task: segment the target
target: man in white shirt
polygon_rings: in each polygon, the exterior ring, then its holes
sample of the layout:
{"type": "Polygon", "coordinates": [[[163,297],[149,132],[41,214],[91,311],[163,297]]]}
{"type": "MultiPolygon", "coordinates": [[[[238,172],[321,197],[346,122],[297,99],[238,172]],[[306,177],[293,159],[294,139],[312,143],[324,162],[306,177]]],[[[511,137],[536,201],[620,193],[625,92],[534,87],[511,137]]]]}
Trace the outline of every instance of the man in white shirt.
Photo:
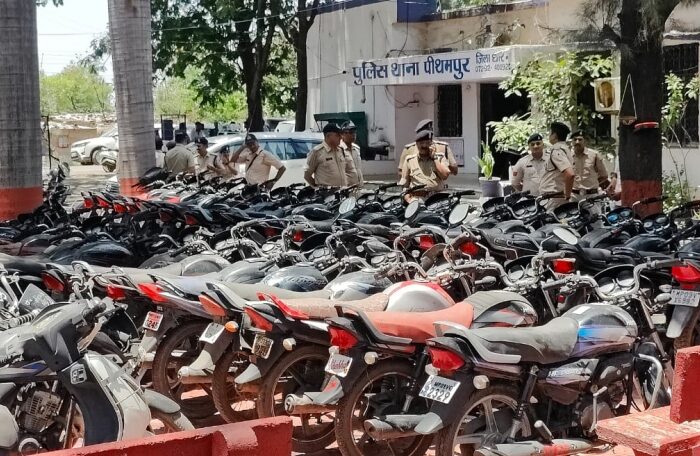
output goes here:
{"type": "Polygon", "coordinates": [[[249,185],[258,185],[269,181],[268,188],[271,188],[279,180],[286,170],[285,166],[275,155],[268,151],[262,149],[259,145],[256,137],[252,134],[247,134],[243,143],[233,154],[228,161],[240,164],[245,163],[245,178],[249,185]],[[270,174],[271,168],[278,169],[275,176],[270,182],[270,174]]]}
{"type": "Polygon", "coordinates": [[[197,143],[196,156],[196,165],[195,165],[197,174],[202,174],[208,171],[211,175],[216,171],[216,155],[208,153],[207,149],[208,147],[208,140],[205,138],[200,138],[197,143]]]}
{"type": "Polygon", "coordinates": [[[360,147],[356,142],[357,138],[357,126],[351,121],[347,121],[341,125],[341,134],[342,140],[341,145],[351,156],[356,170],[357,178],[357,182],[348,182],[348,186],[356,185],[361,188],[364,183],[362,171],[360,147]]]}

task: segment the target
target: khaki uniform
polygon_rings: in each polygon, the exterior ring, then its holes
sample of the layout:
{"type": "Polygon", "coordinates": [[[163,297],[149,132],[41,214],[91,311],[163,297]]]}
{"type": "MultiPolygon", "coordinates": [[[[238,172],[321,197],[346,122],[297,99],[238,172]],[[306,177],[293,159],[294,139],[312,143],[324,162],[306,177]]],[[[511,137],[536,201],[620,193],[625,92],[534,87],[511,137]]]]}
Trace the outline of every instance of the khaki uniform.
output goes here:
{"type": "Polygon", "coordinates": [[[198,174],[203,173],[207,171],[209,165],[215,166],[216,159],[216,155],[208,153],[202,157],[198,152],[195,157],[196,163],[196,170],[198,174]]]}
{"type": "MultiPolygon", "coordinates": [[[[457,166],[456,159],[448,144],[442,141],[433,140],[433,144],[435,145],[436,149],[436,153],[441,153],[447,158],[448,162],[448,166],[457,166]]],[[[400,172],[402,171],[407,157],[412,154],[419,153],[415,142],[405,145],[399,160],[399,165],[398,167],[400,172]]]]}
{"type": "Polygon", "coordinates": [[[348,182],[348,185],[351,186],[356,184],[360,187],[364,186],[364,181],[363,177],[360,152],[361,152],[360,146],[353,142],[351,150],[349,151],[347,145],[343,142],[341,142],[341,146],[351,155],[356,172],[357,180],[353,182],[348,182]]]}
{"type": "Polygon", "coordinates": [[[608,173],[604,163],[598,152],[592,149],[585,148],[582,154],[572,154],[575,177],[572,195],[572,200],[579,201],[589,195],[599,193],[599,182],[608,179],[608,173]]]}
{"type": "MultiPolygon", "coordinates": [[[[572,167],[570,155],[568,147],[565,142],[560,142],[553,145],[548,153],[544,154],[545,162],[544,172],[540,181],[540,195],[556,192],[565,192],[565,178],[562,172],[572,167]]],[[[545,201],[545,206],[549,211],[568,201],[564,198],[552,198],[545,201]]]]}
{"type": "Polygon", "coordinates": [[[426,185],[425,191],[438,191],[444,188],[444,181],[440,178],[436,172],[436,160],[448,166],[448,161],[444,154],[435,152],[435,159],[425,158],[418,154],[409,154],[406,158],[404,166],[402,169],[402,176],[399,184],[408,186],[409,187],[421,185],[426,185]]]}
{"type": "Polygon", "coordinates": [[[306,170],[313,174],[314,181],[317,186],[344,187],[351,185],[350,182],[358,182],[358,177],[351,154],[340,147],[333,149],[324,141],[309,152],[307,159],[306,170]]]}
{"type": "Polygon", "coordinates": [[[520,159],[512,169],[513,176],[510,183],[516,188],[522,185],[522,192],[530,192],[530,194],[536,196],[540,194],[540,183],[544,170],[546,162],[546,153],[539,159],[534,158],[530,153],[520,159]]]}
{"type": "Polygon", "coordinates": [[[246,165],[245,178],[248,183],[254,185],[260,184],[270,179],[270,171],[272,167],[279,169],[284,165],[275,155],[268,151],[260,149],[254,154],[250,149],[245,148],[238,157],[237,163],[246,165]]]}
{"type": "Polygon", "coordinates": [[[186,171],[191,168],[195,168],[195,160],[194,153],[183,145],[179,144],[167,152],[164,159],[165,168],[172,174],[178,174],[186,171]]]}

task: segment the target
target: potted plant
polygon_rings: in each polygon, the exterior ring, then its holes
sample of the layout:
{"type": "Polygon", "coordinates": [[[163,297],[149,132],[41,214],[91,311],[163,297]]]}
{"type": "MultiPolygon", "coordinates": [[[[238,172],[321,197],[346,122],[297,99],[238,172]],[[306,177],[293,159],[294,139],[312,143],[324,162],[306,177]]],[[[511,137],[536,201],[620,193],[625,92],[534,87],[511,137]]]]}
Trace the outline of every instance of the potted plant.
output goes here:
{"type": "Polygon", "coordinates": [[[477,161],[482,175],[484,176],[479,178],[483,198],[490,198],[503,196],[503,191],[499,177],[493,177],[493,169],[495,162],[492,151],[488,143],[482,141],[482,155],[477,161]]]}

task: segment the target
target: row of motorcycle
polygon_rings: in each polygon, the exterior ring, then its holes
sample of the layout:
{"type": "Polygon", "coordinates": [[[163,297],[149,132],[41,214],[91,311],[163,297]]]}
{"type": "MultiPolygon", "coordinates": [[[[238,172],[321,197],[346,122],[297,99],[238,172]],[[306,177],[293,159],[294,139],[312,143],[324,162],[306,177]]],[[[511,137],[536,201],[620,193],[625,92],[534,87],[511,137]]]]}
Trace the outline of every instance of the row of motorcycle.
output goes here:
{"type": "Polygon", "coordinates": [[[168,430],[188,429],[217,415],[228,422],[291,414],[294,451],[312,453],[336,444],[343,455],[422,455],[432,446],[436,454],[531,455],[553,450],[565,455],[597,449],[597,421],[671,402],[674,352],[700,342],[700,240],[696,240],[695,202],[640,218],[638,208],[664,201],[663,196],[643,200],[630,207],[611,207],[602,195],[546,211],[542,203],[553,195],[513,194],[479,204],[464,201],[471,191],[446,191],[406,205],[401,191],[392,184],[370,183],[362,189],[248,186],[243,180],[199,182],[185,175],[167,179],[161,169],[150,170],[141,181],[141,199],[104,192],[82,193],[82,201],[65,210],[65,169],[51,174],[41,208],[0,226],[2,319],[0,337],[0,419],[14,432],[0,433],[0,447],[22,453],[116,440],[154,432],[153,417],[168,430]]]}

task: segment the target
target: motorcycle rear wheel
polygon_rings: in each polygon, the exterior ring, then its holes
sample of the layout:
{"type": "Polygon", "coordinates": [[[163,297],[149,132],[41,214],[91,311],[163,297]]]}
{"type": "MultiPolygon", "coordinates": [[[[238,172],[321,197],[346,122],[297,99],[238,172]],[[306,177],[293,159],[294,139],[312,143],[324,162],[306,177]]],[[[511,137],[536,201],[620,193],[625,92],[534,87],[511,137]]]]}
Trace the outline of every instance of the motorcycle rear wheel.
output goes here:
{"type": "MultiPolygon", "coordinates": [[[[486,436],[492,436],[506,433],[512,421],[512,416],[517,406],[520,393],[519,389],[512,385],[494,384],[482,390],[475,390],[465,404],[454,404],[455,407],[461,407],[464,412],[460,414],[458,419],[438,432],[435,437],[436,456],[452,456],[458,454],[462,456],[473,456],[478,444],[470,443],[458,443],[460,437],[464,440],[469,440],[467,436],[459,436],[467,419],[476,427],[466,434],[476,439],[486,436]],[[496,409],[494,405],[506,406],[510,411],[510,417],[504,415],[504,419],[500,424],[495,415],[502,408],[496,409]],[[488,422],[485,430],[479,423],[483,423],[482,416],[488,422]],[[471,415],[480,412],[479,416],[471,415]]],[[[531,434],[530,422],[525,414],[519,435],[527,437],[531,434]]]]}
{"type": "Polygon", "coordinates": [[[151,413],[152,419],[159,421],[162,423],[167,433],[186,431],[195,429],[194,425],[190,421],[185,415],[180,412],[172,414],[165,413],[157,410],[151,409],[151,413]]]}
{"type": "Polygon", "coordinates": [[[221,357],[215,367],[212,379],[212,392],[214,403],[216,408],[227,423],[233,423],[257,418],[257,412],[254,404],[255,398],[249,397],[251,395],[238,392],[233,381],[234,377],[244,371],[249,364],[249,353],[228,349],[221,357]],[[245,407],[245,402],[253,403],[252,407],[245,407]],[[235,370],[230,370],[233,365],[235,370]]]}

